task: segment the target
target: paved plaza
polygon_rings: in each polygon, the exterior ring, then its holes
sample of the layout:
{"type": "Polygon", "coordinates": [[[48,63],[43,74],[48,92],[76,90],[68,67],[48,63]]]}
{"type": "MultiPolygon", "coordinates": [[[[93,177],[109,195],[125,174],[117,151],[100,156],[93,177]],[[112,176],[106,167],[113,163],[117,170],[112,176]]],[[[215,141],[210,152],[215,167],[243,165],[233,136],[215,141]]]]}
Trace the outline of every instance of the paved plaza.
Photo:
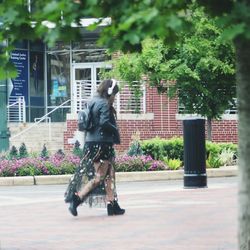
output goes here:
{"type": "Polygon", "coordinates": [[[208,188],[184,189],[182,180],[176,181],[170,181],[118,182],[119,204],[126,209],[126,214],[122,216],[107,216],[105,208],[90,208],[85,205],[78,208],[78,218],[70,215],[63,200],[63,194],[67,185],[53,185],[21,186],[0,187],[0,250],[79,250],[83,249],[90,250],[159,250],[237,250],[237,177],[228,177],[226,178],[208,178],[208,188]]]}

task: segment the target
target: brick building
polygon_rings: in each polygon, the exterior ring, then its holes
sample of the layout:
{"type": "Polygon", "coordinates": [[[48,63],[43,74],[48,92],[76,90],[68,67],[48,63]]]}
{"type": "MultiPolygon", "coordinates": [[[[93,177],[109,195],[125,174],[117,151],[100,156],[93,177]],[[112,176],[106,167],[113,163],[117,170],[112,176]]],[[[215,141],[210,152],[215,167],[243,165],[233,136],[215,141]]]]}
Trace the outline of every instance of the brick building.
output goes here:
{"type": "MultiPolygon", "coordinates": [[[[170,138],[176,136],[182,136],[182,121],[188,116],[179,114],[178,102],[178,98],[170,99],[164,94],[159,95],[156,89],[151,87],[147,87],[142,98],[145,102],[140,105],[144,107],[144,111],[139,114],[121,111],[118,114],[118,123],[121,134],[121,144],[116,146],[117,151],[122,152],[127,150],[132,140],[133,135],[139,132],[141,141],[142,140],[153,138],[157,136],[161,138],[170,138]]],[[[212,123],[212,140],[216,142],[230,142],[237,143],[237,114],[223,114],[222,120],[214,121],[212,123]]],[[[76,139],[81,140],[82,134],[77,133],[77,116],[73,114],[69,114],[66,122],[67,128],[64,134],[64,150],[71,150],[76,139]]],[[[118,97],[118,101],[122,102],[122,98],[118,97]]],[[[123,94],[124,90],[122,90],[121,95],[123,94]]],[[[127,102],[125,99],[123,102],[127,102]]]]}

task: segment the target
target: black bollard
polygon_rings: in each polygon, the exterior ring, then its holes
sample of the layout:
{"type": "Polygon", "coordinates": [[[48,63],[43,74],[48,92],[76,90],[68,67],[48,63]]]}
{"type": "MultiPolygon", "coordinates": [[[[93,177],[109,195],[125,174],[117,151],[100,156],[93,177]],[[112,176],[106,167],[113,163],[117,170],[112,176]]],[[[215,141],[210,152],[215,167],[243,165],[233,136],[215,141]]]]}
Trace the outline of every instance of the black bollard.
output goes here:
{"type": "Polygon", "coordinates": [[[198,188],[207,187],[206,163],[206,159],[205,136],[205,119],[194,118],[188,119],[183,121],[184,148],[184,188],[198,188]]]}

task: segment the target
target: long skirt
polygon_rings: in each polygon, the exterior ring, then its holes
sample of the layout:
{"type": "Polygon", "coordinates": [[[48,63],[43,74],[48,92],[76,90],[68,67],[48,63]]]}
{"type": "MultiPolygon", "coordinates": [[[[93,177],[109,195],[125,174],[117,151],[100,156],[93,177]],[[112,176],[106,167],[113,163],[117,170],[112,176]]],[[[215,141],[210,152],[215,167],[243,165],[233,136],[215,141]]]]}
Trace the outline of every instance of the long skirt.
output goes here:
{"type": "Polygon", "coordinates": [[[88,194],[84,198],[84,202],[89,204],[90,207],[95,206],[106,206],[106,190],[107,182],[112,182],[111,186],[116,199],[117,196],[115,184],[115,177],[114,164],[115,152],[112,144],[91,142],[87,142],[84,146],[83,151],[83,157],[73,176],[71,178],[68,186],[64,195],[66,204],[72,201],[73,195],[83,189],[85,185],[95,178],[95,172],[94,163],[99,162],[103,160],[107,160],[110,162],[111,168],[107,173],[105,177],[100,181],[99,185],[90,190],[88,194]]]}

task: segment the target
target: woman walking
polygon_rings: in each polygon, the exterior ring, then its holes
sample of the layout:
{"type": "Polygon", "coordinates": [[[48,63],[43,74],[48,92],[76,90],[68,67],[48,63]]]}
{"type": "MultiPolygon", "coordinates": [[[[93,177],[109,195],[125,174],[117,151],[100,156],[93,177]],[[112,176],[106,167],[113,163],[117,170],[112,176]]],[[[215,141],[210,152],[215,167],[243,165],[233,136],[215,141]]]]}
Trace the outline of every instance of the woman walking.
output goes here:
{"type": "Polygon", "coordinates": [[[65,194],[65,202],[70,202],[69,211],[73,216],[77,216],[77,208],[81,203],[85,202],[89,203],[90,206],[102,203],[107,203],[107,211],[108,215],[121,215],[125,213],[125,210],[120,208],[117,197],[115,183],[115,175],[114,164],[115,152],[113,146],[120,143],[120,137],[118,128],[116,122],[116,112],[113,106],[114,99],[119,90],[115,80],[104,80],[99,86],[97,90],[97,94],[89,103],[89,107],[91,111],[91,115],[92,129],[86,132],[85,144],[83,149],[84,155],[80,165],[71,181],[65,194]]]}

